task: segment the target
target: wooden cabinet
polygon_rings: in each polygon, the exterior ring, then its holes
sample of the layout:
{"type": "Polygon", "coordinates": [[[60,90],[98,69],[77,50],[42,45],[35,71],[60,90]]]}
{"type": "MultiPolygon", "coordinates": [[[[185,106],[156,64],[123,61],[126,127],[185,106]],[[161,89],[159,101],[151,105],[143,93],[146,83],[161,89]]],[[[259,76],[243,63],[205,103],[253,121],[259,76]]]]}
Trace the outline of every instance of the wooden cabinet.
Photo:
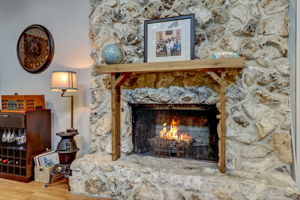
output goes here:
{"type": "Polygon", "coordinates": [[[30,182],[33,178],[33,157],[38,154],[44,152],[46,148],[51,149],[51,111],[47,109],[43,110],[39,110],[29,111],[22,113],[10,113],[0,112],[0,160],[0,178],[4,178],[24,182],[30,182]],[[8,131],[9,133],[15,132],[15,136],[25,135],[26,132],[26,144],[17,144],[17,142],[6,142],[8,141],[3,142],[3,134],[7,135],[8,131]]]}

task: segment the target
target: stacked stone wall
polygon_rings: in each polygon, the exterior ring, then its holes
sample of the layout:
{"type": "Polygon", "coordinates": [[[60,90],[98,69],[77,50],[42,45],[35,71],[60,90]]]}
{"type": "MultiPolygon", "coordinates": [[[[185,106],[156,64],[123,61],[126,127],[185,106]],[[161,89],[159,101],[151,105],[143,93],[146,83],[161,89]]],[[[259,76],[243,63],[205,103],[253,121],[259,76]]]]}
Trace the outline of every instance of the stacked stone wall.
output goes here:
{"type": "Polygon", "coordinates": [[[92,94],[90,123],[92,138],[90,149],[91,154],[76,160],[72,165],[73,175],[70,179],[71,188],[74,193],[114,199],[171,200],[177,199],[190,200],[291,200],[300,199],[299,193],[290,175],[290,166],[293,162],[291,147],[290,67],[287,59],[288,53],[287,40],[289,36],[288,0],[90,0],[91,7],[90,22],[90,37],[92,49],[91,55],[97,65],[104,65],[101,51],[106,44],[117,43],[124,49],[125,55],[124,63],[134,63],[143,62],[143,21],[147,20],[191,14],[195,14],[196,20],[196,59],[208,59],[213,53],[234,52],[246,58],[246,67],[241,71],[232,71],[226,76],[229,83],[227,90],[227,153],[226,160],[227,174],[220,174],[216,164],[210,165],[197,161],[174,158],[145,157],[137,155],[127,155],[132,153],[132,134],[131,113],[129,102],[156,103],[202,103],[207,104],[218,103],[218,85],[204,73],[196,72],[153,73],[132,76],[122,89],[122,124],[121,143],[122,157],[117,161],[111,161],[111,107],[110,76],[92,72],[92,94]]]}
{"type": "MultiPolygon", "coordinates": [[[[285,173],[289,171],[289,166],[292,162],[290,127],[290,68],[287,57],[288,53],[287,39],[289,35],[288,0],[192,0],[91,0],[90,29],[90,36],[92,48],[91,54],[97,66],[103,64],[101,53],[102,48],[109,43],[119,43],[125,51],[125,63],[132,63],[143,62],[143,20],[155,19],[190,14],[196,14],[196,39],[195,43],[196,59],[208,59],[213,53],[228,52],[235,52],[246,58],[246,66],[242,72],[232,71],[227,77],[230,86],[227,90],[228,99],[227,104],[228,111],[227,130],[227,166],[228,170],[241,169],[255,171],[281,171],[285,173]]],[[[90,146],[91,153],[111,153],[110,147],[111,141],[111,117],[110,76],[93,73],[91,112],[91,124],[92,142],[90,146]]],[[[153,73],[133,76],[125,85],[126,89],[145,88],[169,88],[175,86],[185,88],[191,86],[206,86],[216,91],[218,90],[217,84],[203,72],[153,73]]],[[[129,134],[124,132],[123,137],[129,134]]]]}

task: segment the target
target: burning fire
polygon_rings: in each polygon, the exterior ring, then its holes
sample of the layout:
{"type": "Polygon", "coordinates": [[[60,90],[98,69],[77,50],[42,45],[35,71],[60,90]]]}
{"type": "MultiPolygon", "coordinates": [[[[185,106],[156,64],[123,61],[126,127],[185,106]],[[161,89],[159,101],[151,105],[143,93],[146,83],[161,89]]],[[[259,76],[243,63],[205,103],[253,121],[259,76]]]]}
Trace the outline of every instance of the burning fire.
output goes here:
{"type": "Polygon", "coordinates": [[[167,140],[175,140],[180,142],[184,141],[190,143],[191,143],[193,139],[191,135],[187,133],[180,133],[178,132],[179,128],[179,120],[175,117],[174,117],[171,122],[170,126],[170,130],[167,130],[167,128],[166,123],[163,124],[163,128],[160,132],[160,138],[167,140]]]}

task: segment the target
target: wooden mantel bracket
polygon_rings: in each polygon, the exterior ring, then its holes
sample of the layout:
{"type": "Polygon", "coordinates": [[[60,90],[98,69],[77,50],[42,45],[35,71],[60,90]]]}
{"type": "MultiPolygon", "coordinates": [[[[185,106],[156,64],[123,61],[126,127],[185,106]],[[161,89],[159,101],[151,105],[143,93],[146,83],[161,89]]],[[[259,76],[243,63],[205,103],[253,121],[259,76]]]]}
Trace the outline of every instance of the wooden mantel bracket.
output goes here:
{"type": "Polygon", "coordinates": [[[130,76],[132,73],[123,73],[115,80],[114,84],[114,88],[116,88],[121,87],[130,76]]]}
{"type": "Polygon", "coordinates": [[[235,69],[244,67],[244,58],[228,58],[224,59],[197,60],[153,63],[144,63],[124,64],[118,65],[96,66],[96,73],[111,73],[112,114],[112,160],[118,160],[121,156],[121,87],[130,76],[133,73],[168,72],[173,71],[204,71],[214,79],[220,86],[220,146],[219,161],[221,173],[226,173],[226,119],[227,115],[226,110],[226,91],[227,83],[225,78],[226,76],[226,70],[235,69]],[[221,76],[217,75],[214,71],[219,71],[221,76]]]}
{"type": "Polygon", "coordinates": [[[217,83],[221,84],[221,79],[215,72],[209,71],[210,72],[205,72],[212,77],[217,83]]]}

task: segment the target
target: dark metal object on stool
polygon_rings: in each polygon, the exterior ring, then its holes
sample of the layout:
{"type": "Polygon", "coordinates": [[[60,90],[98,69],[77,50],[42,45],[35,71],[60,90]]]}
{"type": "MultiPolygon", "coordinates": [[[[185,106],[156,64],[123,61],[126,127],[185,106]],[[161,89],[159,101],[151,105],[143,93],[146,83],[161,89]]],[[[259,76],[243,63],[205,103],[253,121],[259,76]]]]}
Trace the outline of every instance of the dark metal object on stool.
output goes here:
{"type": "Polygon", "coordinates": [[[56,164],[52,170],[50,174],[49,184],[45,184],[45,187],[63,177],[67,179],[68,181],[68,189],[70,190],[69,182],[69,178],[72,174],[72,172],[70,168],[72,162],[75,160],[77,152],[79,149],[77,146],[76,142],[73,137],[79,134],[77,130],[72,128],[70,129],[69,129],[65,132],[60,132],[55,135],[57,135],[61,137],[61,139],[59,143],[58,142],[57,150],[56,150],[59,156],[60,164],[56,164]]]}
{"type": "Polygon", "coordinates": [[[61,137],[61,141],[58,144],[56,152],[57,151],[59,155],[60,164],[71,164],[71,162],[73,162],[76,157],[77,151],[79,151],[79,147],[78,149],[75,139],[74,141],[74,136],[78,135],[79,134],[76,129],[68,129],[67,132],[60,132],[55,135],[57,135],[61,137]]]}

